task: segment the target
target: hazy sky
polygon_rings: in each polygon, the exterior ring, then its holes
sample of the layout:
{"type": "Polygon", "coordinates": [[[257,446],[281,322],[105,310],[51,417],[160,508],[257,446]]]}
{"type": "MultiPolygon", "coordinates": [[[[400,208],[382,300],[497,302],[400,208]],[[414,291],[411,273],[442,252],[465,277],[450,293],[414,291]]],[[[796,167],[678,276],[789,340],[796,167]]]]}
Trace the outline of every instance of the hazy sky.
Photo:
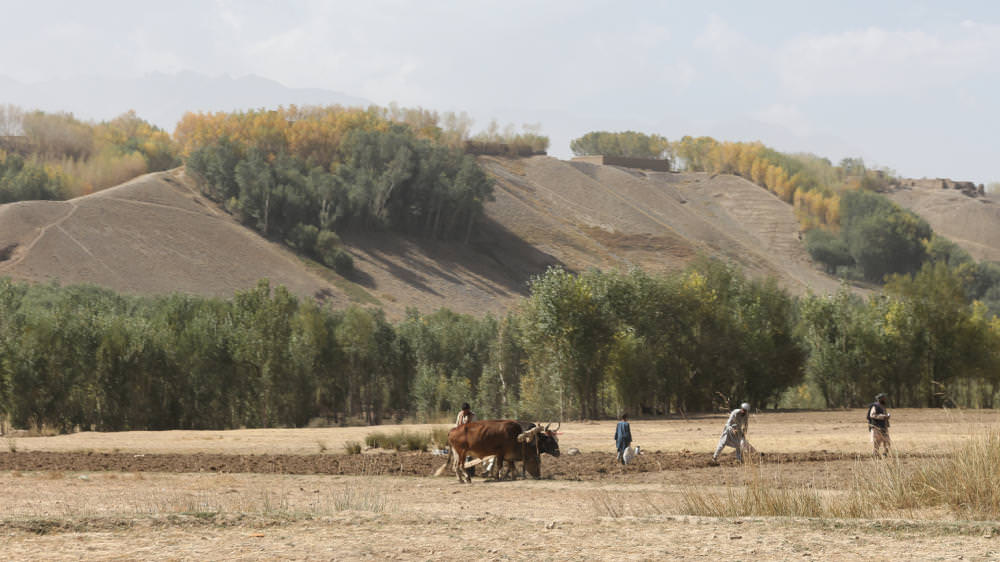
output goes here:
{"type": "Polygon", "coordinates": [[[493,118],[512,123],[539,122],[552,139],[551,154],[567,157],[569,140],[591,130],[639,130],[676,139],[689,133],[731,140],[759,140],[785,151],[810,151],[833,159],[860,154],[870,164],[886,166],[906,176],[945,176],[982,182],[1000,181],[1000,151],[995,140],[1000,124],[1000,5],[992,2],[827,2],[727,2],[454,1],[277,1],[43,1],[3,1],[0,75],[26,83],[78,76],[129,77],[189,70],[210,75],[259,75],[296,88],[325,88],[385,104],[391,101],[441,110],[468,111],[482,128],[493,118]]]}

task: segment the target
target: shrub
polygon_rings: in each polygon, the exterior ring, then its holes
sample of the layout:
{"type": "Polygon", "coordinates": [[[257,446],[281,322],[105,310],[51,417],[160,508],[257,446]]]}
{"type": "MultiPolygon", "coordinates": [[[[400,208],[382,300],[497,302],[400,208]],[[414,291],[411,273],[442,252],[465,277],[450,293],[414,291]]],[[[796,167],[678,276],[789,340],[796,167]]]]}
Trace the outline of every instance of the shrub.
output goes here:
{"type": "Polygon", "coordinates": [[[371,447],[401,451],[405,450],[410,451],[427,451],[432,440],[432,434],[428,432],[415,433],[402,430],[393,434],[389,434],[381,432],[377,432],[370,434],[365,437],[365,444],[371,447]]]}
{"type": "Polygon", "coordinates": [[[847,245],[841,238],[826,230],[816,228],[807,232],[805,239],[807,249],[810,255],[814,260],[823,264],[828,272],[835,272],[838,268],[852,266],[854,262],[847,245]]]}
{"type": "Polygon", "coordinates": [[[289,243],[298,250],[306,254],[311,255],[315,253],[319,233],[319,229],[312,225],[299,223],[294,226],[289,234],[289,243]]]}
{"type": "Polygon", "coordinates": [[[329,267],[331,267],[340,274],[345,275],[353,271],[353,257],[341,247],[341,242],[338,236],[332,231],[322,230],[318,232],[315,244],[315,255],[320,261],[329,267]]]}
{"type": "Polygon", "coordinates": [[[326,261],[326,256],[329,255],[332,261],[333,252],[341,247],[341,242],[337,234],[328,230],[318,230],[314,246],[315,253],[321,260],[326,261]]]}
{"type": "Polygon", "coordinates": [[[411,451],[427,451],[430,441],[430,437],[429,433],[425,434],[409,433],[404,432],[401,436],[400,440],[405,449],[411,451]]]}
{"type": "Polygon", "coordinates": [[[345,275],[353,271],[354,267],[353,259],[351,255],[342,249],[337,249],[334,254],[333,259],[332,266],[334,270],[343,275],[345,275]]]}
{"type": "Polygon", "coordinates": [[[364,440],[366,447],[377,448],[388,448],[382,446],[388,442],[388,436],[384,433],[380,432],[376,432],[367,435],[364,440]]]}
{"type": "Polygon", "coordinates": [[[348,441],[344,443],[344,447],[346,454],[351,454],[353,455],[360,454],[362,450],[362,444],[357,441],[348,441]]]}

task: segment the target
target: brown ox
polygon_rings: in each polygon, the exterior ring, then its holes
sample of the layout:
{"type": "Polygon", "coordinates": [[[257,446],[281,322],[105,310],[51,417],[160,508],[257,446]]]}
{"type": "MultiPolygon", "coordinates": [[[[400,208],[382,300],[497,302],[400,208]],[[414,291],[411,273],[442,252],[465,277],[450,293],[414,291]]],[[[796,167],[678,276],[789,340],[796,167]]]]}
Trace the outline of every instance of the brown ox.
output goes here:
{"type": "Polygon", "coordinates": [[[460,482],[472,482],[464,469],[464,460],[468,454],[481,459],[495,455],[497,467],[502,467],[505,459],[524,460],[526,470],[536,478],[540,477],[540,467],[538,461],[538,448],[535,443],[538,434],[541,429],[524,431],[518,422],[510,420],[485,420],[468,422],[449,431],[448,441],[452,451],[451,459],[460,482]]]}

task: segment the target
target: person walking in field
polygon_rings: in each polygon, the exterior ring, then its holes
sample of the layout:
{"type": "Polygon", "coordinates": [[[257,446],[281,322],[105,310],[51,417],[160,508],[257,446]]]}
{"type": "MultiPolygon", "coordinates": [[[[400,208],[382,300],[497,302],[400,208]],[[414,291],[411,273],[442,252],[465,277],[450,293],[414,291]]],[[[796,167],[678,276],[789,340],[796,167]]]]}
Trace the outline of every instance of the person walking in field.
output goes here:
{"type": "Polygon", "coordinates": [[[631,443],[632,439],[627,413],[623,413],[617,425],[614,438],[617,450],[617,461],[625,465],[624,453],[631,443]]]}
{"type": "Polygon", "coordinates": [[[878,456],[881,445],[884,449],[884,455],[888,455],[891,444],[889,435],[890,415],[885,406],[887,397],[885,393],[879,393],[868,409],[867,420],[873,446],[873,455],[878,456]]]}
{"type": "Polygon", "coordinates": [[[750,403],[742,403],[740,407],[732,411],[727,421],[712,459],[712,463],[717,463],[719,455],[726,446],[735,448],[736,460],[742,462],[744,449],[753,453],[753,449],[746,439],[746,435],[748,428],[748,424],[750,403]]]}

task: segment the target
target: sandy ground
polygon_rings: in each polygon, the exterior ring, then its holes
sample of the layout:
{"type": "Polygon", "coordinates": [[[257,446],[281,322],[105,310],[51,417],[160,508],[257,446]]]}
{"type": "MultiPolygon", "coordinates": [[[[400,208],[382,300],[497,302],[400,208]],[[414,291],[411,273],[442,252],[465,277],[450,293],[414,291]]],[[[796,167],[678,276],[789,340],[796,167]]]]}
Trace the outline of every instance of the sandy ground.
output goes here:
{"type": "Polygon", "coordinates": [[[5,490],[0,533],[0,548],[9,559],[253,559],[347,560],[352,559],[456,560],[472,558],[490,560],[599,560],[700,559],[747,556],[770,560],[818,557],[840,560],[870,558],[873,550],[891,560],[992,559],[1000,555],[1000,542],[993,538],[995,523],[789,519],[783,518],[706,518],[675,515],[684,488],[667,482],[614,483],[531,481],[462,485],[449,479],[188,474],[184,475],[76,474],[42,473],[0,475],[0,485],[5,490]]]}
{"type": "MultiPolygon", "coordinates": [[[[45,468],[0,471],[0,551],[11,560],[144,559],[458,560],[472,558],[490,560],[584,560],[713,559],[750,556],[767,560],[822,558],[844,560],[878,557],[896,560],[986,560],[1000,557],[1000,521],[966,522],[947,512],[895,513],[878,520],[839,520],[776,518],[710,518],[681,515],[684,494],[691,490],[724,491],[750,478],[767,477],[782,486],[804,486],[836,495],[874,460],[855,453],[867,451],[862,411],[758,413],[751,420],[750,439],[767,454],[763,465],[747,468],[730,461],[714,468],[702,462],[713,446],[724,418],[720,415],[687,420],[632,421],[634,439],[649,452],[635,466],[616,466],[609,451],[613,422],[563,424],[560,440],[564,454],[558,459],[543,458],[543,480],[459,484],[454,477],[396,476],[374,470],[360,475],[196,472],[177,473],[45,468]],[[575,457],[564,453],[575,446],[585,452],[575,457]],[[695,459],[662,466],[664,459],[695,459]],[[588,469],[568,471],[574,464],[588,469]]],[[[235,454],[296,454],[315,459],[343,457],[341,451],[318,451],[317,439],[335,442],[361,438],[371,430],[392,431],[392,427],[215,432],[89,433],[55,437],[7,437],[8,457],[49,451],[97,456],[118,449],[118,456],[231,451],[235,454]]],[[[938,410],[893,410],[893,437],[905,463],[918,463],[998,421],[996,412],[949,412],[938,410]]],[[[400,458],[387,453],[371,453],[354,457],[400,458]]],[[[430,467],[438,460],[425,454],[430,467]]],[[[407,426],[415,432],[429,426],[407,426]]]]}

